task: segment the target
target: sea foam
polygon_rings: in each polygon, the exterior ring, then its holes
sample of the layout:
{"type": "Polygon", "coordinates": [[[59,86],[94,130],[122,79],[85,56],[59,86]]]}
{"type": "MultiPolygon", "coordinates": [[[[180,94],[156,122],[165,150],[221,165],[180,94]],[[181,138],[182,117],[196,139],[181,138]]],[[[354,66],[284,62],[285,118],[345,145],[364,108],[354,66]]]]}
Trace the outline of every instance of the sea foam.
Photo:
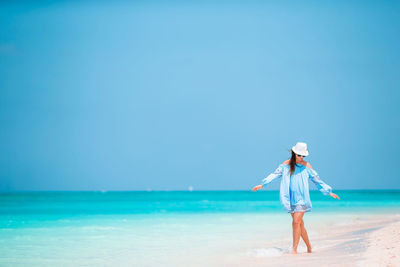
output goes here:
{"type": "Polygon", "coordinates": [[[289,249],[287,249],[276,247],[273,247],[269,248],[261,248],[253,249],[247,254],[249,254],[256,257],[278,257],[286,253],[289,253],[289,249]]]}

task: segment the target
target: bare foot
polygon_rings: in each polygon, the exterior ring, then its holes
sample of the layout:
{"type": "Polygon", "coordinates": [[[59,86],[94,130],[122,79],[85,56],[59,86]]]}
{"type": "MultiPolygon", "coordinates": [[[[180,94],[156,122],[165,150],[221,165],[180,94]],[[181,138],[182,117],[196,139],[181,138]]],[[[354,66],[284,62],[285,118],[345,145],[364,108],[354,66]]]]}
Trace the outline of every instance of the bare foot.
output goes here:
{"type": "Polygon", "coordinates": [[[293,251],[289,254],[297,254],[297,251],[295,250],[291,250],[293,251]]]}
{"type": "Polygon", "coordinates": [[[310,246],[311,247],[307,247],[307,251],[308,253],[312,253],[312,247],[310,246]]]}

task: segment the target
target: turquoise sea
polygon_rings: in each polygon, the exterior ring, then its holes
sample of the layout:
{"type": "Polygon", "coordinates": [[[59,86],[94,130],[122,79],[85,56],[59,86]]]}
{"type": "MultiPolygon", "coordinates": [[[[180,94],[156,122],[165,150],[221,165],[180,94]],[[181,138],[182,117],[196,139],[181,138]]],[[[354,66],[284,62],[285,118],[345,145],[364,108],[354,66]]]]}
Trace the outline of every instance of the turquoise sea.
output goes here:
{"type": "MultiPolygon", "coordinates": [[[[282,209],[279,200],[279,191],[261,191],[256,192],[246,191],[124,191],[102,192],[24,192],[0,194],[0,266],[196,266],[221,266],[224,260],[246,259],[259,256],[257,251],[284,239],[290,244],[291,232],[291,216],[282,209]]],[[[311,238],[315,229],[328,223],[337,225],[350,223],[356,218],[385,214],[400,213],[400,190],[377,190],[373,191],[359,190],[336,190],[341,200],[336,200],[317,191],[310,191],[313,210],[304,217],[311,238]]]]}

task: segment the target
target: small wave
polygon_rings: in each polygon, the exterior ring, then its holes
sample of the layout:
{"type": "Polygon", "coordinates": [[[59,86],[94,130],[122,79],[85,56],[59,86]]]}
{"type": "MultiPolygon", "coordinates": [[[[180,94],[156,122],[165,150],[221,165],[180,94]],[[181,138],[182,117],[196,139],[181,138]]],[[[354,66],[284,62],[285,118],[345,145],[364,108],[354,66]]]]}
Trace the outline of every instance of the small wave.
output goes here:
{"type": "Polygon", "coordinates": [[[253,249],[248,253],[256,257],[278,257],[284,254],[290,252],[286,249],[284,249],[276,247],[271,247],[273,248],[265,248],[253,249]]]}

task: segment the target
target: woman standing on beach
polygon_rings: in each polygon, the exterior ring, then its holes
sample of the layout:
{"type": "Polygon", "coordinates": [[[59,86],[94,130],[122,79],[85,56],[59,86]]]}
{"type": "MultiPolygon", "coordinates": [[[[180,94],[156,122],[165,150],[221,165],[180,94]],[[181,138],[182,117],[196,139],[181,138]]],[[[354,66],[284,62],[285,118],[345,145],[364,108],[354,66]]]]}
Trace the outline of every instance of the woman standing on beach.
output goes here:
{"type": "Polygon", "coordinates": [[[280,188],[280,200],[283,207],[293,218],[292,224],[293,230],[293,247],[292,254],[297,254],[297,249],[300,237],[301,236],[307,246],[308,253],[312,253],[312,248],[304,224],[303,217],[305,212],[310,212],[312,208],[312,205],[310,200],[308,178],[310,178],[317,187],[324,195],[328,195],[334,198],[339,199],[339,198],[336,194],[332,193],[332,188],[321,180],[319,178],[318,174],[304,158],[309,155],[307,148],[307,143],[299,142],[294,146],[292,147],[290,159],[285,161],[272,173],[262,181],[262,184],[256,186],[251,190],[255,192],[260,189],[265,185],[277,178],[282,177],[280,188]]]}

